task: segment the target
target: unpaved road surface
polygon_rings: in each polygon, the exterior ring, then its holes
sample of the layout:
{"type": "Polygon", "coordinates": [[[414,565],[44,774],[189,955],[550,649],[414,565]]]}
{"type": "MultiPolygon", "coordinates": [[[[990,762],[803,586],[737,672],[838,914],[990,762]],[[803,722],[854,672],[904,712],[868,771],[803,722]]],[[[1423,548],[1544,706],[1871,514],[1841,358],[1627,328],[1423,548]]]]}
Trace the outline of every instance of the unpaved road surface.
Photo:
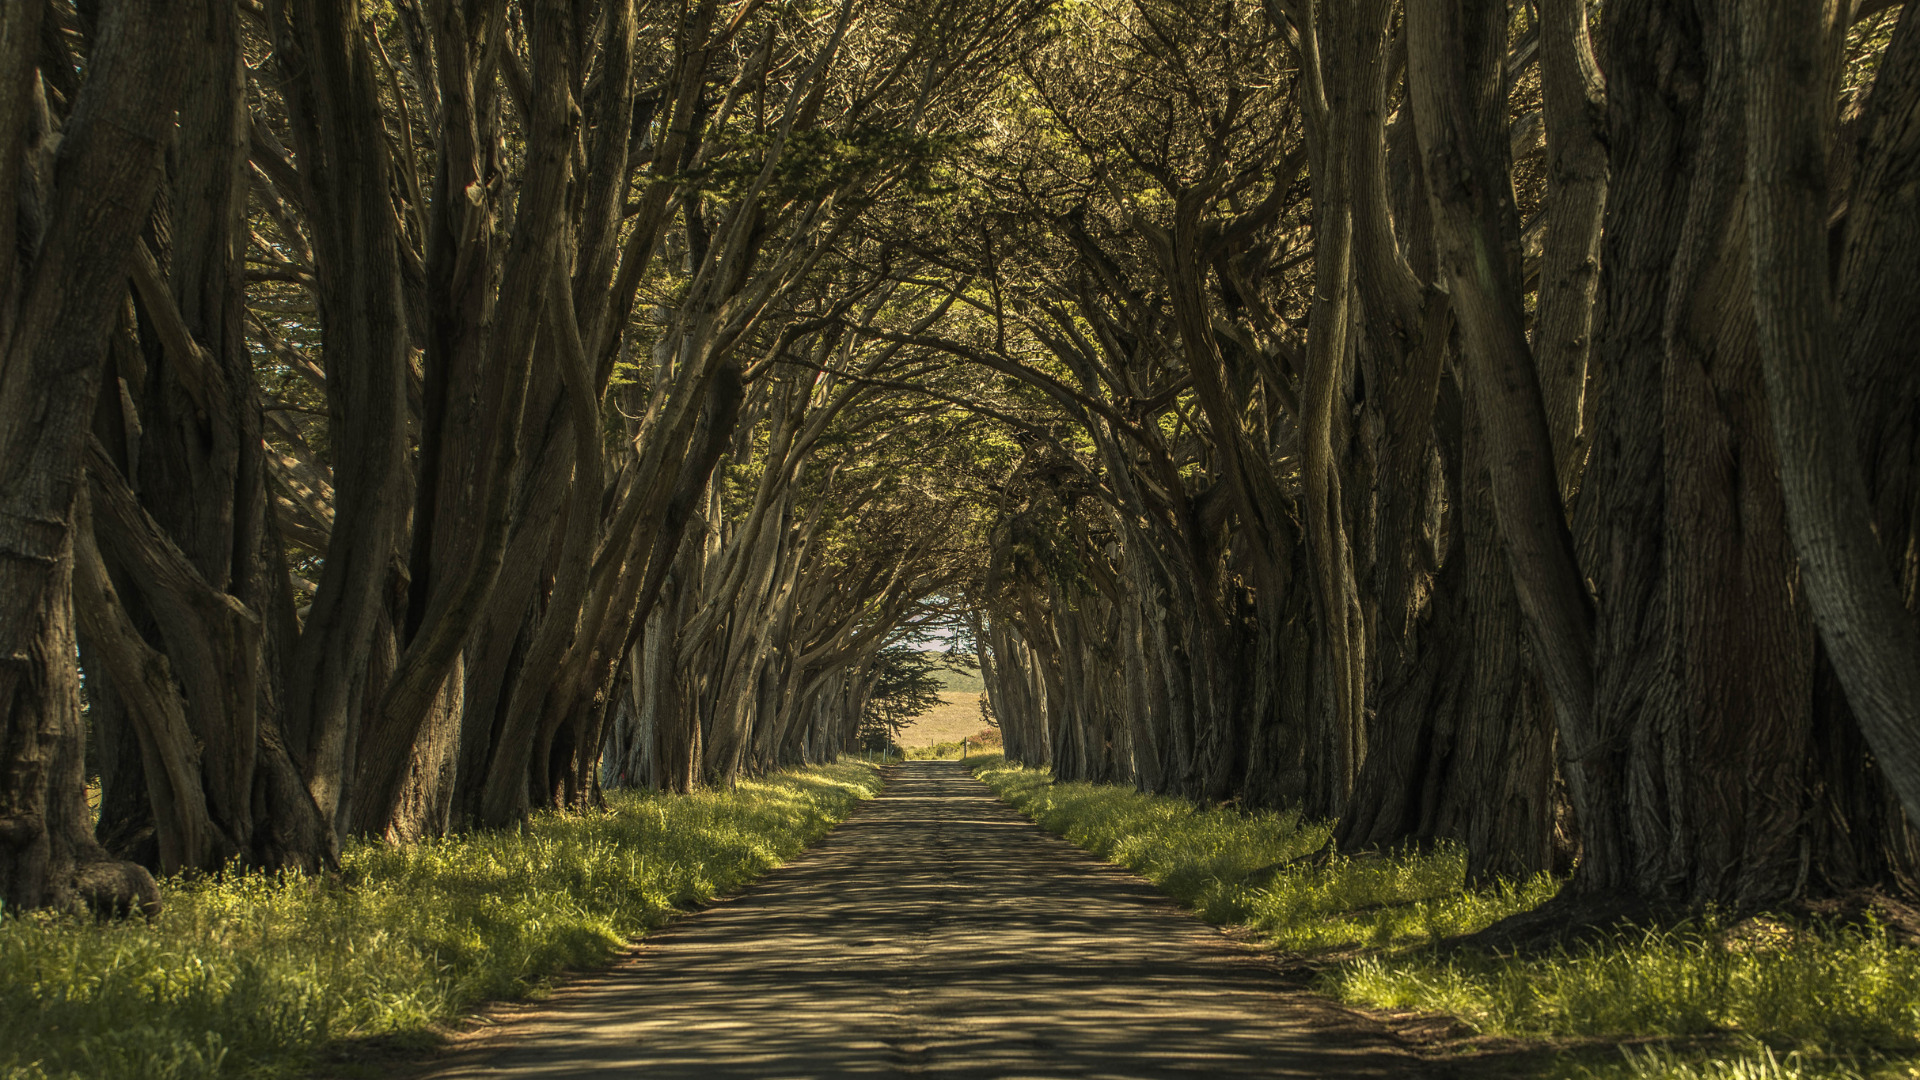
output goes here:
{"type": "Polygon", "coordinates": [[[978,1078],[1316,1077],[1416,1077],[1418,1063],[1334,1007],[1281,989],[1265,964],[1175,907],[1148,884],[1040,830],[952,762],[917,762],[895,767],[886,794],[859,810],[822,843],[744,893],[648,937],[630,958],[608,972],[573,980],[543,1004],[455,1051],[432,1076],[439,1080],[551,1080],[562,1077],[759,1078],[932,1076],[978,1078]]]}

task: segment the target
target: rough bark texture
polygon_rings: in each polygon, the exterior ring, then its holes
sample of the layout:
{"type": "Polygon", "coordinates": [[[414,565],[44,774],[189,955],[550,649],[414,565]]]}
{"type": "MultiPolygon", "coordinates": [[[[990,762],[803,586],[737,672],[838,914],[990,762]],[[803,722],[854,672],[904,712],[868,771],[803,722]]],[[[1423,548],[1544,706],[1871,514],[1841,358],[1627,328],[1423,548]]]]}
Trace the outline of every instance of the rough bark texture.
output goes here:
{"type": "Polygon", "coordinates": [[[1546,222],[1536,319],[1532,338],[1554,449],[1555,468],[1561,491],[1570,497],[1576,488],[1590,434],[1586,420],[1587,371],[1595,299],[1600,278],[1601,231],[1608,180],[1608,151],[1601,138],[1605,117],[1605,89],[1595,61],[1588,25],[1586,0],[1545,0],[1540,7],[1540,61],[1547,162],[1546,222]]]}
{"type": "Polygon", "coordinates": [[[89,908],[101,915],[157,913],[160,895],[150,875],[137,865],[112,858],[94,841],[87,802],[78,671],[70,661],[76,652],[71,594],[72,556],[70,549],[56,555],[54,578],[34,619],[33,635],[10,663],[0,702],[0,748],[4,749],[0,775],[0,906],[11,912],[46,907],[65,910],[89,908]]]}
{"type": "Polygon", "coordinates": [[[1692,138],[1706,74],[1698,18],[1690,6],[1629,0],[1609,21],[1608,126],[1612,140],[1611,176],[1594,347],[1590,458],[1578,507],[1586,564],[1597,596],[1595,710],[1590,741],[1563,745],[1564,767],[1592,793],[1579,816],[1582,853],[1576,886],[1596,892],[1629,889],[1634,872],[1626,791],[1631,771],[1631,730],[1642,710],[1660,708],[1667,699],[1663,560],[1665,544],[1661,390],[1667,311],[1667,279],[1686,217],[1692,138]]]}
{"type": "MultiPolygon", "coordinates": [[[[1837,63],[1833,41],[1840,11],[1824,4],[1742,12],[1740,38],[1749,80],[1746,104],[1748,181],[1751,185],[1752,293],[1790,527],[1813,613],[1855,716],[1910,820],[1920,821],[1920,632],[1874,534],[1873,510],[1850,421],[1834,343],[1838,340],[1828,268],[1827,173],[1837,63]]],[[[1903,12],[1903,32],[1912,35],[1911,16],[1903,12]]]]}
{"type": "Polygon", "coordinates": [[[1467,848],[1469,876],[1479,879],[1522,876],[1554,868],[1554,730],[1551,708],[1526,653],[1524,628],[1494,521],[1483,439],[1471,401],[1450,385],[1442,394],[1441,419],[1452,515],[1448,549],[1432,585],[1432,604],[1410,633],[1406,660],[1382,686],[1368,755],[1350,812],[1340,820],[1335,838],[1344,850],[1357,850],[1453,840],[1467,848]]]}
{"type": "MultiPolygon", "coordinates": [[[[1854,141],[1835,146],[1834,168],[1851,157],[1837,293],[1848,416],[1853,419],[1880,546],[1894,573],[1908,612],[1920,616],[1920,345],[1906,329],[1920,298],[1920,209],[1920,16],[1907,8],[1882,59],[1854,141]]],[[[1920,859],[1920,829],[1906,817],[1861,734],[1829,665],[1819,663],[1816,728],[1831,772],[1814,781],[1832,803],[1820,819],[1834,832],[1832,841],[1821,845],[1829,864],[1819,867],[1832,888],[1893,879],[1912,892],[1920,859]]]]}
{"type": "Polygon", "coordinates": [[[14,908],[71,903],[75,896],[120,908],[153,899],[151,880],[135,868],[105,861],[87,826],[71,602],[72,518],[81,457],[101,381],[125,272],[157,188],[160,154],[170,136],[186,42],[184,29],[171,14],[141,3],[102,4],[85,85],[64,119],[57,152],[51,152],[51,116],[33,64],[35,4],[10,5],[0,29],[0,158],[0,178],[12,179],[0,264],[0,460],[8,463],[0,479],[0,771],[0,894],[14,908]]]}
{"type": "MultiPolygon", "coordinates": [[[[1504,91],[1506,5],[1478,0],[1423,0],[1408,7],[1408,81],[1433,209],[1440,271],[1459,323],[1465,383],[1484,422],[1494,505],[1536,658],[1550,688],[1563,744],[1576,748],[1591,745],[1589,725],[1593,699],[1591,604],[1577,566],[1553,468],[1553,440],[1535,363],[1526,340],[1520,290],[1519,225],[1511,182],[1504,91]]],[[[1585,801],[1579,776],[1568,779],[1576,808],[1585,801]]]]}
{"type": "Polygon", "coordinates": [[[359,5],[348,0],[293,4],[276,1],[268,6],[313,238],[315,291],[325,335],[322,354],[331,434],[335,448],[333,529],[319,586],[292,656],[288,682],[289,735],[296,746],[316,802],[327,820],[341,827],[340,812],[348,806],[351,757],[377,626],[392,587],[396,543],[408,489],[405,412],[408,337],[401,278],[398,226],[390,201],[393,178],[379,97],[378,72],[359,25],[359,5]]]}

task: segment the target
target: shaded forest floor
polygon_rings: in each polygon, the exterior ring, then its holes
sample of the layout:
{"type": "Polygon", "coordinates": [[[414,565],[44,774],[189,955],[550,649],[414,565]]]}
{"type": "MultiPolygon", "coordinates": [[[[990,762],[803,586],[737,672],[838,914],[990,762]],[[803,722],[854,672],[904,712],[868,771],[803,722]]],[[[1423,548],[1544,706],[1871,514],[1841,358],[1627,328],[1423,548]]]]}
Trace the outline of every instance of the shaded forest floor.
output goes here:
{"type": "Polygon", "coordinates": [[[1234,937],[1267,950],[1293,986],[1333,997],[1385,1024],[1447,1076],[1715,1080],[1878,1080],[1920,1076],[1920,953],[1870,907],[1841,918],[1800,914],[1738,918],[1713,912],[1638,926],[1624,924],[1574,940],[1494,949],[1471,935],[1551,901],[1559,884],[1547,875],[1478,889],[1465,887],[1465,853],[1455,850],[1346,857],[1324,852],[1330,828],[1292,815],[1208,809],[1111,785],[1054,784],[1049,774],[985,757],[971,766],[1001,797],[1048,829],[1141,875],[1234,937]]]}
{"type": "Polygon", "coordinates": [[[317,1065],[381,1075],[395,1054],[415,1057],[479,1002],[539,996],[559,971],[602,966],[640,934],[741,887],[817,840],[883,786],[873,767],[854,763],[793,770],[693,797],[611,791],[605,814],[542,814],[520,829],[458,836],[414,845],[354,844],[343,855],[342,873],[317,879],[242,872],[163,884],[164,910],[155,920],[109,923],[40,914],[0,920],[0,1013],[9,1036],[0,1045],[0,1080],[57,1080],[119,1076],[158,1080],[297,1075],[317,1065]]]}

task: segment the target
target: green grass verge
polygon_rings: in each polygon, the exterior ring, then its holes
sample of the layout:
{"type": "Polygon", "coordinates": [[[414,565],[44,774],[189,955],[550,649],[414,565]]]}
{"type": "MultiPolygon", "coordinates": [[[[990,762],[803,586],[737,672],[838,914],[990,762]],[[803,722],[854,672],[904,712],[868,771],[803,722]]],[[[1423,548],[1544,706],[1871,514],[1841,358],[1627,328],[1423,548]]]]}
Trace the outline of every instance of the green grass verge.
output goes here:
{"type": "Polygon", "coordinates": [[[974,772],[1004,799],[1051,831],[1140,874],[1214,923],[1248,927],[1278,949],[1313,954],[1342,953],[1319,980],[1318,989],[1353,1005],[1450,1013],[1482,1033],[1529,1037],[1677,1037],[1674,1046],[1629,1050],[1604,1062],[1565,1061],[1551,1074],[1560,1077],[1707,1080],[1842,1080],[1920,1076],[1910,1057],[1920,1046],[1920,951],[1897,945],[1881,927],[1748,921],[1729,926],[1711,916],[1659,932],[1634,932],[1526,958],[1427,946],[1545,903],[1558,888],[1550,877],[1469,889],[1461,850],[1359,857],[1320,856],[1331,826],[1287,814],[1211,809],[1110,785],[1056,784],[1045,770],[1022,768],[994,758],[973,763],[974,772]],[[1696,1038],[1744,1040],[1731,1048],[1688,1049],[1696,1038]]]}
{"type": "Polygon", "coordinates": [[[1570,1063],[1565,1070],[1554,1073],[1572,1080],[1892,1080],[1920,1075],[1907,1064],[1873,1054],[1864,1059],[1803,1051],[1779,1052],[1755,1038],[1737,1039],[1732,1051],[1677,1051],[1659,1046],[1623,1047],[1615,1064],[1570,1063]]]}
{"type": "Polygon", "coordinates": [[[1251,927],[1274,946],[1301,953],[1356,946],[1406,945],[1472,932],[1517,911],[1530,909],[1554,895],[1556,885],[1546,874],[1519,885],[1485,890],[1464,889],[1465,855],[1458,849],[1390,857],[1315,857],[1331,835],[1328,823],[1302,821],[1298,814],[1199,809],[1185,800],[1147,795],[1113,785],[1054,783],[1047,771],[1010,765],[996,757],[973,762],[973,771],[1005,800],[1050,831],[1139,874],[1213,923],[1251,927]]]}
{"type": "Polygon", "coordinates": [[[99,924],[84,919],[37,916],[0,920],[0,1013],[9,1036],[0,1042],[0,1078],[22,1080],[135,1076],[152,1079],[299,1076],[332,1041],[373,1036],[432,1039],[431,1027],[487,1000],[524,997],[559,970],[603,964],[637,934],[667,922],[676,912],[740,887],[814,842],[882,786],[873,767],[853,762],[792,771],[689,797],[614,791],[606,814],[542,814],[518,830],[468,835],[407,846],[355,843],[343,855],[343,881],[244,873],[164,885],[165,909],[154,921],[99,924]]]}

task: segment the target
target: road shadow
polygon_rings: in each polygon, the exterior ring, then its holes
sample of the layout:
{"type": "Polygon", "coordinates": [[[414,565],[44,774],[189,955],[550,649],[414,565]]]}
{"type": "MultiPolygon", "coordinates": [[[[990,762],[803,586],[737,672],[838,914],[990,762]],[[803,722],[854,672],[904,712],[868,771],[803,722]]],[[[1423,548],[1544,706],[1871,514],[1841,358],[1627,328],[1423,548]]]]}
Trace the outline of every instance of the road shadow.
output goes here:
{"type": "Polygon", "coordinates": [[[437,1080],[540,1080],[619,1073],[654,1078],[882,1076],[1147,1078],[1180,1076],[1401,1077],[1420,1073],[1418,1061],[1351,1014],[1282,987],[1272,969],[1183,912],[1143,881],[1039,830],[953,762],[914,762],[892,767],[887,793],[861,808],[822,843],[744,893],[648,937],[629,959],[607,972],[578,979],[492,1037],[456,1049],[432,1075],[437,1080]]]}

